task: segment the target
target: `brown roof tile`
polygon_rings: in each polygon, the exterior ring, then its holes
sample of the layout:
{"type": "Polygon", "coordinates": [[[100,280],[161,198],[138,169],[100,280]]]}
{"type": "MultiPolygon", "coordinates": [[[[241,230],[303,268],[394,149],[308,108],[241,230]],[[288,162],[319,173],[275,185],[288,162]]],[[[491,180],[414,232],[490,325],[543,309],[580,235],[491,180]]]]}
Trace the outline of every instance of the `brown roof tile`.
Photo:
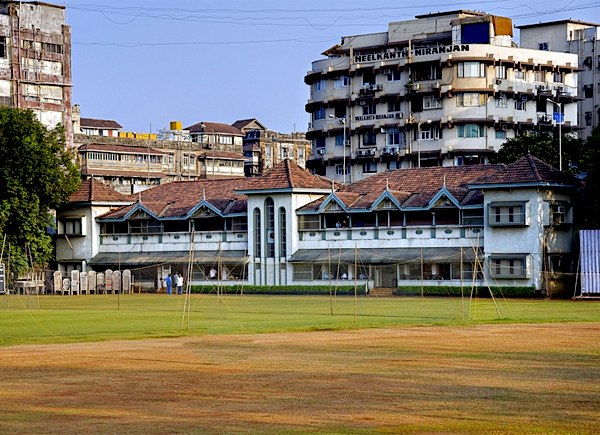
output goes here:
{"type": "Polygon", "coordinates": [[[84,128],[86,127],[91,128],[120,129],[124,128],[120,124],[113,120],[107,120],[87,118],[80,118],[80,126],[84,128]]]}
{"type": "Polygon", "coordinates": [[[222,133],[234,135],[244,136],[244,133],[239,129],[233,126],[226,124],[222,123],[208,122],[199,122],[197,123],[185,128],[185,130],[189,130],[191,134],[194,133],[205,132],[209,134],[214,133],[222,133]]]}
{"type": "Polygon", "coordinates": [[[333,182],[325,177],[314,175],[307,170],[299,166],[294,162],[288,159],[285,159],[266,172],[263,176],[254,178],[250,181],[249,190],[289,189],[331,189],[333,182]]]}
{"type": "Polygon", "coordinates": [[[69,203],[86,202],[129,202],[130,200],[125,196],[103,183],[92,178],[89,178],[81,183],[78,189],[74,193],[69,196],[69,203]]]}
{"type": "Polygon", "coordinates": [[[540,183],[563,184],[571,185],[575,184],[575,179],[568,174],[562,172],[541,160],[531,155],[525,155],[514,162],[503,166],[501,170],[496,173],[482,177],[476,184],[503,184],[540,183]]]}
{"type": "Polygon", "coordinates": [[[202,152],[198,154],[198,159],[207,159],[216,158],[234,160],[244,160],[246,159],[243,154],[234,152],[222,151],[205,151],[207,152],[202,152]]]}

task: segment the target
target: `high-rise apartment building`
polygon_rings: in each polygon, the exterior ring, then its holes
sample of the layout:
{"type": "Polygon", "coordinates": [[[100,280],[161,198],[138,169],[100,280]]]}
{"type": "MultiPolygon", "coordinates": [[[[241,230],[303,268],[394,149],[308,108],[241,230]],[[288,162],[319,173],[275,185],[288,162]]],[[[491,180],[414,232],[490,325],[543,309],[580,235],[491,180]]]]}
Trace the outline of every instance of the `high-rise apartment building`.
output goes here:
{"type": "Polygon", "coordinates": [[[557,51],[577,54],[579,58],[578,91],[579,100],[578,107],[578,124],[583,127],[581,137],[585,139],[590,135],[593,129],[600,124],[600,24],[586,22],[569,19],[529,25],[517,26],[520,31],[520,43],[522,47],[535,49],[557,51]]]}
{"type": "Polygon", "coordinates": [[[65,24],[65,7],[42,2],[2,1],[0,5],[0,105],[32,110],[46,127],[52,128],[59,124],[64,125],[68,144],[72,142],[71,102],[72,96],[71,53],[71,28],[65,24]]]}
{"type": "Polygon", "coordinates": [[[560,121],[563,133],[577,129],[577,83],[578,59],[576,54],[518,47],[513,41],[512,19],[476,12],[459,10],[418,16],[413,20],[389,23],[387,32],[342,37],[340,43],[326,50],[324,59],[314,61],[304,80],[310,87],[310,97],[305,109],[311,116],[307,137],[313,144],[312,155],[307,166],[315,172],[343,182],[352,182],[386,169],[437,166],[465,165],[484,163],[508,138],[537,131],[557,131],[560,121]]]}

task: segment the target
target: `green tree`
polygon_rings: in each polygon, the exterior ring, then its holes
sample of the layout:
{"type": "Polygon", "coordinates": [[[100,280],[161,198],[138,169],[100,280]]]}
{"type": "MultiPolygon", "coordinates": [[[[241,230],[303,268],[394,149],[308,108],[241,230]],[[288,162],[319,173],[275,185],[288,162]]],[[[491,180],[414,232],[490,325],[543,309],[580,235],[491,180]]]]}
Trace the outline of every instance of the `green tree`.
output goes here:
{"type": "Polygon", "coordinates": [[[44,265],[51,259],[53,251],[52,238],[48,231],[53,225],[53,210],[68,200],[69,195],[77,189],[80,181],[80,174],[74,158],[74,153],[66,149],[64,131],[62,127],[49,130],[44,127],[31,110],[24,110],[9,108],[0,108],[0,229],[5,257],[10,248],[11,261],[17,272],[23,271],[31,261],[38,265],[44,265]]]}
{"type": "MultiPolygon", "coordinates": [[[[558,138],[546,133],[523,135],[513,138],[508,139],[501,147],[498,153],[492,155],[489,159],[491,163],[510,163],[525,155],[530,154],[540,159],[556,168],[560,168],[559,155],[559,143],[558,138]]],[[[582,164],[585,165],[585,159],[581,152],[585,147],[585,142],[580,139],[567,135],[563,135],[562,140],[562,166],[564,170],[574,174],[581,172],[582,168],[582,164]]]]}

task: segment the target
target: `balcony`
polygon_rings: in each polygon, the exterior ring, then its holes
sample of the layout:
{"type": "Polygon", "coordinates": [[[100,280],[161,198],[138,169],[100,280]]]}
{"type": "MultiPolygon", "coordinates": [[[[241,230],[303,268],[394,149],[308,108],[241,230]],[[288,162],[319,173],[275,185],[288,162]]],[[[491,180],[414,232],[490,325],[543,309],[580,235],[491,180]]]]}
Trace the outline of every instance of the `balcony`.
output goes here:
{"type": "MultiPolygon", "coordinates": [[[[185,232],[176,233],[123,234],[104,234],[100,235],[100,252],[157,252],[180,251],[189,251],[191,242],[191,233],[185,232]]],[[[198,251],[239,250],[247,250],[248,235],[246,231],[211,231],[209,232],[196,232],[194,236],[194,250],[198,251]]]]}

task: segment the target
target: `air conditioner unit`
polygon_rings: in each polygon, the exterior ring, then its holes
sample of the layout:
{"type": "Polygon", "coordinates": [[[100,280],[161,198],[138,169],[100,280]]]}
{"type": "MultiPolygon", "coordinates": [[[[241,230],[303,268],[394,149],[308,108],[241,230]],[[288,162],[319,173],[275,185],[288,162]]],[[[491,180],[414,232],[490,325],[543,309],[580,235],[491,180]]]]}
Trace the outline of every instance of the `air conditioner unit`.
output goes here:
{"type": "Polygon", "coordinates": [[[213,148],[213,144],[209,143],[208,142],[207,147],[208,149],[212,149],[213,148]]]}
{"type": "Polygon", "coordinates": [[[347,139],[345,142],[345,146],[351,146],[351,140],[347,139]]]}
{"type": "Polygon", "coordinates": [[[550,86],[546,85],[539,85],[538,90],[541,92],[546,92],[551,90],[550,86]]]}
{"type": "Polygon", "coordinates": [[[317,154],[320,155],[324,155],[326,153],[326,149],[324,148],[321,148],[317,149],[317,154]]]}
{"type": "Polygon", "coordinates": [[[366,150],[367,154],[367,155],[372,156],[376,155],[375,154],[375,150],[366,150]]]}
{"type": "Polygon", "coordinates": [[[566,212],[566,207],[564,206],[557,206],[556,210],[557,210],[556,212],[560,214],[563,214],[563,216],[566,212]]]}
{"type": "Polygon", "coordinates": [[[502,80],[500,79],[496,79],[496,85],[498,85],[502,84],[502,80]]]}
{"type": "Polygon", "coordinates": [[[557,89],[559,93],[565,93],[566,91],[564,87],[563,86],[559,86],[557,89]]]}
{"type": "Polygon", "coordinates": [[[441,87],[441,83],[439,82],[437,82],[433,84],[433,88],[435,89],[439,89],[441,87]]]}
{"type": "Polygon", "coordinates": [[[415,90],[419,90],[420,86],[420,84],[416,83],[414,85],[413,83],[412,89],[415,90]]]}
{"type": "Polygon", "coordinates": [[[358,103],[360,106],[364,106],[367,105],[367,101],[365,100],[359,100],[358,103]]]}

